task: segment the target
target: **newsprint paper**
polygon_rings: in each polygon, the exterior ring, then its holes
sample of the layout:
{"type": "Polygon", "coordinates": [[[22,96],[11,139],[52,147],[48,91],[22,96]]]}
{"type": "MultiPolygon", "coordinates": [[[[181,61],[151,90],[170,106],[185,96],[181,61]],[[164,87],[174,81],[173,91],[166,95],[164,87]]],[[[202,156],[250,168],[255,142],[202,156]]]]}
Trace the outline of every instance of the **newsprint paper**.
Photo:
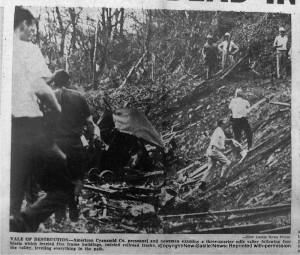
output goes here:
{"type": "Polygon", "coordinates": [[[300,2],[296,0],[87,0],[36,1],[31,0],[0,0],[1,62],[1,192],[1,254],[278,254],[300,254],[300,170],[300,112],[300,2]]]}

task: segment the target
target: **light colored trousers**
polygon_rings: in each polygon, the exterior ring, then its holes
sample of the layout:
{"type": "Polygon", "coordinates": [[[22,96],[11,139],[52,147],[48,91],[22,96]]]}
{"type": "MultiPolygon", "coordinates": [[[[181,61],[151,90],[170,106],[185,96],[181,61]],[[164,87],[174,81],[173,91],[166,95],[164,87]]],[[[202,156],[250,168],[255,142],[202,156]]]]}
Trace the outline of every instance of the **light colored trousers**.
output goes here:
{"type": "Polygon", "coordinates": [[[228,54],[227,61],[226,60],[226,53],[223,53],[222,56],[222,70],[227,69],[225,68],[233,66],[235,62],[234,59],[233,55],[228,54]]]}
{"type": "Polygon", "coordinates": [[[208,175],[212,168],[215,167],[217,162],[220,162],[222,165],[221,176],[222,178],[225,173],[225,172],[229,166],[230,166],[231,162],[222,152],[216,149],[211,149],[211,152],[207,154],[208,161],[207,166],[208,166],[206,171],[205,171],[201,180],[201,181],[205,182],[208,175]]]}

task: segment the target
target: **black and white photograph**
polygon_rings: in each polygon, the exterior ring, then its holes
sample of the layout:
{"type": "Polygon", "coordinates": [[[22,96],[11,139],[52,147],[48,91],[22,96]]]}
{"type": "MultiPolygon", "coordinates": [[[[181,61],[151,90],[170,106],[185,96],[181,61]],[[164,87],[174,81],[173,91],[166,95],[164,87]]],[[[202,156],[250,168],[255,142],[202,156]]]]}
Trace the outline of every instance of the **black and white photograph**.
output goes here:
{"type": "MultiPolygon", "coordinates": [[[[291,234],[292,163],[291,132],[292,34],[291,15],[283,13],[150,9],[44,6],[16,6],[14,10],[11,109],[11,144],[9,232],[113,234],[291,234]]],[[[146,244],[153,248],[158,244],[146,244]]]]}

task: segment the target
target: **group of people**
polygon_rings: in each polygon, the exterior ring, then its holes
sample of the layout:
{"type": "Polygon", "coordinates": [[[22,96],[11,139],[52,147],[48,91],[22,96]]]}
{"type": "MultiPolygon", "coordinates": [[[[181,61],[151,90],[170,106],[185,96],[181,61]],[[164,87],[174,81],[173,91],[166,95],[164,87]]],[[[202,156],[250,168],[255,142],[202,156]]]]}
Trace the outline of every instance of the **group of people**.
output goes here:
{"type": "Polygon", "coordinates": [[[232,66],[235,62],[235,56],[238,52],[239,51],[239,47],[231,40],[230,35],[227,31],[224,36],[224,41],[218,45],[215,44],[212,35],[207,35],[207,40],[202,50],[202,55],[205,62],[206,68],[206,78],[209,79],[211,78],[215,70],[218,65],[218,56],[220,51],[222,55],[222,70],[224,70],[228,67],[232,66]]]}
{"type": "MultiPolygon", "coordinates": [[[[241,157],[244,157],[248,152],[252,145],[252,140],[253,134],[247,118],[247,114],[251,109],[250,104],[243,96],[242,90],[237,89],[234,97],[229,104],[229,108],[231,112],[230,122],[232,123],[232,129],[235,139],[228,139],[225,135],[224,130],[226,126],[226,120],[221,119],[217,123],[217,127],[213,133],[208,147],[206,153],[208,160],[208,166],[202,177],[201,189],[205,189],[206,185],[206,180],[213,167],[214,167],[218,161],[222,166],[220,177],[221,179],[226,177],[229,168],[232,162],[224,155],[225,145],[226,142],[232,142],[234,146],[239,148],[241,157]],[[242,151],[241,139],[243,131],[247,139],[247,148],[242,151]]],[[[204,46],[202,52],[207,69],[207,79],[210,79],[216,66],[218,57],[218,50],[222,52],[222,69],[226,68],[234,64],[234,55],[238,52],[239,48],[234,42],[230,40],[230,33],[225,33],[225,40],[217,46],[213,42],[213,37],[210,35],[207,36],[207,41],[204,46]]],[[[280,79],[286,77],[286,68],[287,60],[291,55],[291,47],[288,52],[288,38],[283,27],[279,27],[279,35],[275,37],[274,46],[276,50],[277,68],[277,78],[280,79]]]]}
{"type": "Polygon", "coordinates": [[[244,98],[244,94],[241,89],[237,89],[234,96],[231,100],[229,106],[231,113],[230,121],[232,124],[232,128],[234,136],[234,139],[230,138],[231,139],[227,138],[224,132],[226,125],[226,120],[222,119],[218,120],[217,127],[212,134],[210,142],[206,152],[206,155],[208,159],[208,163],[207,168],[204,173],[202,179],[201,189],[205,189],[206,185],[206,180],[213,167],[219,162],[222,166],[220,177],[222,179],[227,177],[229,168],[232,162],[228,158],[224,153],[226,146],[226,142],[231,142],[236,147],[238,152],[240,152],[242,158],[246,155],[252,146],[252,140],[253,134],[247,118],[247,115],[251,109],[249,101],[244,98]],[[241,142],[242,132],[244,132],[246,136],[247,140],[247,148],[243,149],[241,142]]]}
{"type": "MultiPolygon", "coordinates": [[[[75,221],[78,217],[78,211],[76,198],[82,186],[84,170],[83,172],[84,151],[81,138],[84,126],[87,126],[88,134],[89,148],[93,149],[94,143],[95,125],[88,105],[83,95],[76,90],[70,88],[70,75],[64,70],[58,70],[52,75],[39,48],[30,42],[29,38],[35,26],[36,21],[30,11],[21,7],[16,7],[15,12],[14,27],[12,105],[11,166],[10,201],[10,231],[19,232],[30,232],[37,231],[39,224],[55,213],[63,218],[68,206],[70,219],[75,221]],[[25,196],[31,193],[31,187],[37,185],[46,193],[41,197],[35,197],[25,208],[22,204],[25,196]]],[[[252,131],[247,118],[250,107],[249,102],[243,98],[242,90],[237,90],[235,96],[231,101],[229,107],[232,113],[231,120],[235,140],[226,138],[224,131],[226,124],[224,120],[219,120],[207,149],[208,167],[201,181],[205,184],[208,175],[217,162],[222,163],[221,178],[226,177],[231,162],[224,154],[226,140],[230,141],[237,147],[241,147],[241,141],[242,131],[246,133],[248,148],[244,152],[250,149],[252,145],[252,131]]],[[[240,49],[230,38],[230,34],[226,33],[223,42],[217,46],[213,42],[213,37],[209,34],[202,51],[207,67],[207,79],[211,78],[218,62],[218,51],[222,51],[222,70],[234,64],[234,57],[240,49]]],[[[283,28],[280,28],[280,34],[275,40],[274,45],[277,51],[277,70],[278,78],[282,77],[286,60],[288,39],[283,28]]]]}
{"type": "Polygon", "coordinates": [[[10,231],[17,232],[32,232],[37,231],[39,224],[55,213],[63,217],[67,206],[69,207],[69,216],[71,220],[78,220],[78,211],[76,199],[82,186],[83,176],[83,167],[84,151],[81,139],[83,127],[87,125],[89,140],[89,147],[93,149],[94,135],[94,124],[89,107],[83,95],[77,91],[70,88],[70,77],[67,71],[61,70],[51,73],[39,48],[30,42],[29,38],[35,27],[35,19],[29,10],[16,6],[14,20],[12,106],[11,161],[10,206],[10,231]],[[38,185],[45,195],[33,199],[25,208],[23,204],[24,197],[32,192],[30,187],[38,185]],[[54,86],[53,90],[49,85],[54,86]]]}
{"type": "MultiPolygon", "coordinates": [[[[218,57],[220,52],[222,56],[222,60],[221,65],[223,70],[232,66],[233,66],[236,60],[235,57],[239,50],[239,48],[231,39],[230,33],[226,32],[224,36],[224,41],[218,45],[214,44],[214,39],[212,35],[207,35],[207,40],[202,49],[202,55],[205,63],[206,69],[206,78],[210,80],[215,70],[218,65],[218,57]]],[[[288,52],[288,38],[285,30],[282,26],[279,29],[279,35],[275,37],[274,45],[273,45],[276,50],[276,60],[277,58],[276,67],[277,65],[276,71],[278,79],[284,78],[286,75],[287,58],[291,56],[291,47],[288,52]]]]}

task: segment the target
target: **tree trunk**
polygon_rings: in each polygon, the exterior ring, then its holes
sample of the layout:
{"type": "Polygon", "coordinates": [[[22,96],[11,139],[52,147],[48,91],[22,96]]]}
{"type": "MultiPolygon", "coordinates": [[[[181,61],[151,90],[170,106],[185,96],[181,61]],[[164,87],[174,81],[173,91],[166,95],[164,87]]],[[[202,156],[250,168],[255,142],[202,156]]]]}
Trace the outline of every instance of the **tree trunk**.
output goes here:
{"type": "Polygon", "coordinates": [[[77,16],[75,12],[75,8],[70,8],[68,9],[69,11],[72,27],[71,42],[71,46],[70,48],[74,50],[76,49],[76,22],[77,24],[76,20],[76,16],[77,16]]]}
{"type": "Polygon", "coordinates": [[[121,8],[120,11],[121,11],[120,22],[120,35],[123,35],[124,19],[124,8],[121,8]]]}
{"type": "Polygon", "coordinates": [[[36,44],[40,46],[40,38],[39,23],[41,15],[40,13],[39,16],[37,18],[37,22],[35,22],[36,26],[36,44]]]}
{"type": "Polygon", "coordinates": [[[146,33],[146,37],[144,41],[144,53],[146,53],[146,58],[143,59],[143,68],[149,70],[149,63],[151,60],[150,46],[150,42],[152,37],[152,10],[149,10],[148,13],[148,19],[149,17],[148,24],[146,33]]]}
{"type": "Polygon", "coordinates": [[[66,32],[64,28],[62,19],[61,14],[59,8],[60,7],[55,7],[56,12],[58,21],[61,34],[61,40],[60,45],[59,56],[62,57],[64,56],[65,40],[66,32]]]}
{"type": "Polygon", "coordinates": [[[95,91],[97,88],[97,80],[96,63],[97,49],[98,33],[99,21],[98,19],[96,23],[95,36],[94,48],[93,57],[93,87],[95,91]]]}
{"type": "Polygon", "coordinates": [[[109,8],[107,10],[106,8],[106,12],[107,18],[106,16],[107,23],[106,21],[107,33],[107,39],[111,37],[112,31],[112,10],[113,9],[109,8]]]}

